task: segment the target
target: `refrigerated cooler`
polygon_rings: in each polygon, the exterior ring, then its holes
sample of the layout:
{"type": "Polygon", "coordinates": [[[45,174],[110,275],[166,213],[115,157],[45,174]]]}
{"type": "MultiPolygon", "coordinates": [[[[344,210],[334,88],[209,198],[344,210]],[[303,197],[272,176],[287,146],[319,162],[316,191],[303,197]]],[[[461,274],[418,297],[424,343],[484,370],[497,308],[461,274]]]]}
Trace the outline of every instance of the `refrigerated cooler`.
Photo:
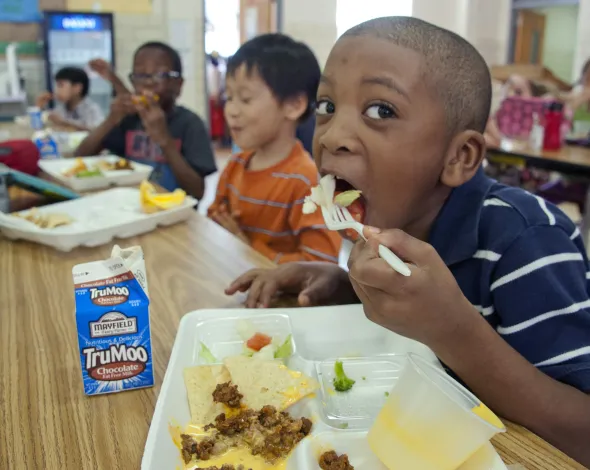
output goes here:
{"type": "Polygon", "coordinates": [[[101,78],[89,69],[88,62],[96,58],[101,58],[109,62],[114,69],[114,28],[113,15],[108,13],[71,12],[56,11],[45,11],[43,25],[47,89],[53,93],[54,83],[53,78],[59,69],[68,66],[73,66],[85,69],[90,79],[90,88],[89,97],[100,105],[106,115],[108,113],[113,94],[113,89],[110,83],[101,78]]]}

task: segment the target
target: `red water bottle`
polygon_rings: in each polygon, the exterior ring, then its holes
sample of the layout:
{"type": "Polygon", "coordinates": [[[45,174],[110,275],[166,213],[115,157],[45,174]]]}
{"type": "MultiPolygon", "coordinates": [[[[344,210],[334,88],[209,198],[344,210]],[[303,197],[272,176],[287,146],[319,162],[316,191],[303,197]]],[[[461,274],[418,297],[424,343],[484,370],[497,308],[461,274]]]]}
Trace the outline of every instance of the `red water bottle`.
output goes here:
{"type": "Polygon", "coordinates": [[[555,101],[546,105],[544,111],[544,127],[543,150],[554,151],[559,150],[562,145],[562,126],[564,118],[564,107],[562,103],[555,101]]]}

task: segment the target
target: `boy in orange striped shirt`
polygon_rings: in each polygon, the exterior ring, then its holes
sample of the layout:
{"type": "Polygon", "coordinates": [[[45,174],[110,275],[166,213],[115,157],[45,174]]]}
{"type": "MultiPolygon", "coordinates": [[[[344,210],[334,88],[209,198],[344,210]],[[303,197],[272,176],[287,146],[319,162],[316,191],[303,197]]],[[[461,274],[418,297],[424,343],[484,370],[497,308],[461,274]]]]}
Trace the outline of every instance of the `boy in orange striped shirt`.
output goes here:
{"type": "Polygon", "coordinates": [[[239,147],[246,150],[233,156],[220,178],[214,203],[209,209],[209,216],[218,223],[270,259],[278,263],[298,261],[331,261],[337,264],[341,241],[339,234],[326,230],[321,213],[306,215],[302,213],[303,202],[311,187],[317,185],[319,179],[317,167],[295,136],[297,125],[313,112],[320,71],[316,58],[307,46],[281,34],[265,34],[246,42],[229,61],[227,70],[225,115],[234,141],[239,147]]]}

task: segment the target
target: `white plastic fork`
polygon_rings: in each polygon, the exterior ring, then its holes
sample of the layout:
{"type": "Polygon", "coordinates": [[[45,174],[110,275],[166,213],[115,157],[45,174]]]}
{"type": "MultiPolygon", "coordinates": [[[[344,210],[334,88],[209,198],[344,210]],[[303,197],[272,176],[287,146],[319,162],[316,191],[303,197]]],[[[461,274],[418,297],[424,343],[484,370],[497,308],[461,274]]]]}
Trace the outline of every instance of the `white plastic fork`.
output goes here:
{"type": "MultiPolygon", "coordinates": [[[[362,238],[367,240],[363,233],[364,225],[354,220],[348,209],[341,207],[333,203],[331,210],[321,206],[323,218],[328,228],[333,231],[340,231],[348,229],[354,229],[362,238]]],[[[411,270],[402,260],[389,249],[383,245],[379,245],[378,252],[381,258],[389,264],[391,268],[400,274],[407,277],[411,276],[411,270]]]]}

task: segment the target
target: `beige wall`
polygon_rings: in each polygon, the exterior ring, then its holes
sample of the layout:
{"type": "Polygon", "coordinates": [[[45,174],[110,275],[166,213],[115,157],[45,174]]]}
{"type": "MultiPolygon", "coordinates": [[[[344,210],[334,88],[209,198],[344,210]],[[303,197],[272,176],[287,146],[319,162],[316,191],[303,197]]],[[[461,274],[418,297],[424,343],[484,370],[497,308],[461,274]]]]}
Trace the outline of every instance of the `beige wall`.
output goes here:
{"type": "Polygon", "coordinates": [[[574,57],[574,62],[572,74],[572,77],[579,77],[582,68],[585,62],[590,56],[590,29],[588,26],[590,23],[590,0],[579,0],[578,23],[576,38],[576,45],[577,45],[574,57]]]}
{"type": "Polygon", "coordinates": [[[336,20],[336,8],[337,0],[283,0],[282,28],[282,32],[293,37],[295,39],[305,42],[315,53],[322,68],[337,37],[336,20]]]}
{"type": "Polygon", "coordinates": [[[457,33],[471,42],[483,56],[489,65],[500,65],[506,63],[509,39],[510,12],[511,4],[510,0],[413,0],[413,16],[435,24],[457,33]]]}
{"type": "Polygon", "coordinates": [[[536,11],[546,16],[544,47],[543,48],[543,64],[564,81],[571,82],[577,79],[577,74],[572,76],[576,50],[576,46],[578,22],[578,6],[576,5],[539,9],[536,11]]]}
{"type": "MultiPolygon", "coordinates": [[[[415,17],[420,18],[456,32],[474,44],[490,65],[505,64],[507,57],[509,34],[510,10],[510,0],[413,0],[412,10],[415,17]]],[[[307,43],[315,52],[319,61],[323,65],[337,36],[337,31],[335,19],[336,15],[337,0],[283,0],[283,32],[307,43]]]]}

